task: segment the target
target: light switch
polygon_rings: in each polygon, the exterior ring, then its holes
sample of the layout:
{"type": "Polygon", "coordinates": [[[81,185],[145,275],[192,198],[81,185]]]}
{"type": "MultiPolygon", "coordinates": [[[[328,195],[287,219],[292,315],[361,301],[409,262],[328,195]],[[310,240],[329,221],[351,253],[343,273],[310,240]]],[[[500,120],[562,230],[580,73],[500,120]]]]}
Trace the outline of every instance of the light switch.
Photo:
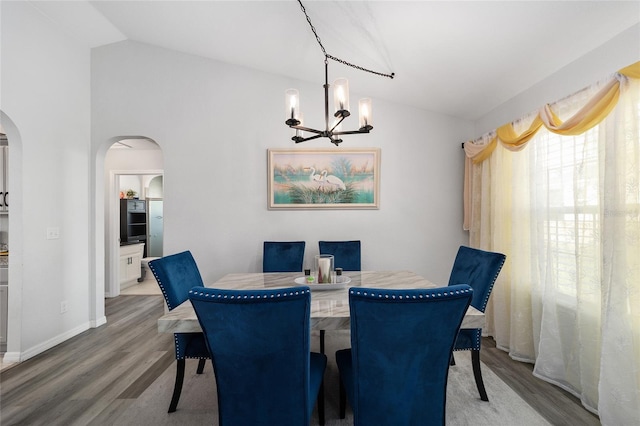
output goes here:
{"type": "Polygon", "coordinates": [[[50,240],[53,239],[59,239],[60,235],[60,228],[58,227],[48,227],[47,230],[47,236],[46,238],[50,240]]]}

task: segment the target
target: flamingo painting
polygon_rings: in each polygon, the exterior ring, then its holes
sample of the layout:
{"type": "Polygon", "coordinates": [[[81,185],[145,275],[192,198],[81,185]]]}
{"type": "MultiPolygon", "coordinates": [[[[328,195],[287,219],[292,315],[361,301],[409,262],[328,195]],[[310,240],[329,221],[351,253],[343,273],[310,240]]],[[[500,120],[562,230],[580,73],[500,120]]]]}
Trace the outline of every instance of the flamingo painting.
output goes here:
{"type": "Polygon", "coordinates": [[[323,170],[321,173],[321,179],[328,184],[332,185],[335,188],[343,190],[346,190],[346,186],[342,180],[336,176],[332,175],[327,175],[327,171],[323,170]]]}
{"type": "Polygon", "coordinates": [[[319,178],[320,180],[320,175],[315,174],[315,170],[316,171],[314,167],[311,167],[311,172],[309,176],[310,181],[318,181],[319,178]]]}
{"type": "Polygon", "coordinates": [[[333,150],[312,149],[306,150],[274,149],[269,151],[269,179],[268,192],[269,208],[300,208],[304,209],[325,208],[355,208],[378,208],[378,187],[379,149],[371,150],[341,150],[337,152],[333,150]]]}
{"type": "Polygon", "coordinates": [[[317,183],[321,188],[324,184],[324,175],[320,174],[316,174],[315,171],[316,171],[314,167],[311,167],[311,172],[309,176],[309,178],[312,183],[317,183]]]}

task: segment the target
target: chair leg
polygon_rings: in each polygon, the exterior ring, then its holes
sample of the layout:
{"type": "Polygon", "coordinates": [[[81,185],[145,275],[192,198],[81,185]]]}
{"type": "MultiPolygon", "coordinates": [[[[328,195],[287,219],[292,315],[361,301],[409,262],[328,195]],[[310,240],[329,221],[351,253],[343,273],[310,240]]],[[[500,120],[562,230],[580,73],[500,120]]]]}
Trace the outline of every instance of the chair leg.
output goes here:
{"type": "Polygon", "coordinates": [[[197,374],[202,374],[205,366],[206,360],[207,359],[199,359],[198,367],[197,370],[197,374]]]}
{"type": "Polygon", "coordinates": [[[176,411],[177,406],[181,393],[184,378],[185,368],[185,359],[177,360],[177,364],[176,377],[173,394],[168,412],[171,413],[176,411]]]}
{"type": "Polygon", "coordinates": [[[453,352],[452,353],[450,359],[450,366],[455,366],[456,364],[453,352]]]}
{"type": "MultiPolygon", "coordinates": [[[[320,386],[318,398],[318,408],[319,422],[321,426],[325,424],[324,396],[324,380],[320,386]]],[[[325,330],[320,330],[320,353],[325,354],[325,330]]]]}
{"type": "Polygon", "coordinates": [[[472,365],[473,369],[474,376],[479,393],[482,401],[488,401],[488,397],[485,389],[482,377],[480,363],[480,350],[471,350],[472,365]]]}
{"type": "Polygon", "coordinates": [[[339,401],[340,419],[344,419],[346,416],[346,391],[344,387],[344,385],[341,379],[339,381],[339,401]]]}
{"type": "Polygon", "coordinates": [[[325,422],[325,418],[324,397],[324,381],[323,381],[320,386],[319,390],[318,399],[318,407],[319,425],[324,426],[325,422]]]}

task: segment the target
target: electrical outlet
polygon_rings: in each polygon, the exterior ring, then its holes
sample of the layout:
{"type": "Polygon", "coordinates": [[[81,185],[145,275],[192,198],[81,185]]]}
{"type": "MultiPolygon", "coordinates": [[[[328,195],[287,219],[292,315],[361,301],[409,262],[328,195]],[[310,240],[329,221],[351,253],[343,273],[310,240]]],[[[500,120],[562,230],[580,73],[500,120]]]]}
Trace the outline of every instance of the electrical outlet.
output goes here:
{"type": "Polygon", "coordinates": [[[46,231],[46,237],[48,240],[55,239],[59,239],[60,235],[60,228],[58,227],[48,227],[46,231]]]}
{"type": "Polygon", "coordinates": [[[68,308],[68,302],[66,301],[61,301],[60,306],[60,313],[63,314],[67,312],[68,308]]]}

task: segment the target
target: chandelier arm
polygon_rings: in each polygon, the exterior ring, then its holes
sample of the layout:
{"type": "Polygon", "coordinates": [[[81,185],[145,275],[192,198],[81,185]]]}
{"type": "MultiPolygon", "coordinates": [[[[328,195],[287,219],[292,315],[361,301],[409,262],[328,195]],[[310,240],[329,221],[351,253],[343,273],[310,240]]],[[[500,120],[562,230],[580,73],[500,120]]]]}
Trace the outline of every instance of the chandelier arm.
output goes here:
{"type": "Polygon", "coordinates": [[[292,137],[292,140],[294,140],[296,144],[297,143],[305,142],[311,140],[319,138],[324,136],[323,134],[319,134],[314,136],[306,138],[298,137],[292,137]]]}
{"type": "Polygon", "coordinates": [[[322,137],[326,132],[327,131],[322,131],[306,127],[302,126],[288,126],[291,128],[303,131],[320,134],[322,137]]]}
{"type": "Polygon", "coordinates": [[[360,129],[362,130],[347,131],[333,132],[333,135],[341,135],[354,134],[358,134],[369,133],[370,131],[370,129],[360,129]]]}
{"type": "Polygon", "coordinates": [[[329,130],[330,133],[335,134],[340,134],[337,132],[333,132],[335,128],[339,126],[346,117],[345,116],[341,116],[340,120],[336,122],[334,126],[329,130]]]}
{"type": "MultiPolygon", "coordinates": [[[[288,126],[291,128],[303,131],[314,133],[318,135],[311,138],[324,137],[329,137],[332,135],[358,134],[361,133],[369,133],[373,127],[366,128],[357,130],[347,131],[340,131],[336,132],[332,131],[326,132],[328,131],[322,131],[306,127],[300,126],[288,126]]],[[[309,137],[304,140],[310,139],[309,137]]]]}

